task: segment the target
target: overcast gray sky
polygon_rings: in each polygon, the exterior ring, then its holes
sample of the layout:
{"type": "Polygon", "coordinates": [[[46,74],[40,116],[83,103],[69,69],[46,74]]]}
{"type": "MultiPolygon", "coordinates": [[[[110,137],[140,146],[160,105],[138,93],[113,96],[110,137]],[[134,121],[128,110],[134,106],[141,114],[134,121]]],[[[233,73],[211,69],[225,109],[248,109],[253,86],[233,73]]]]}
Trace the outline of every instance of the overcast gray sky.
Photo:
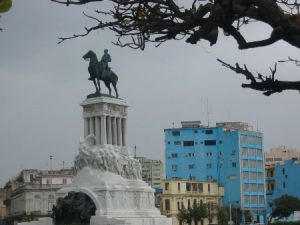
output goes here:
{"type": "MultiPolygon", "coordinates": [[[[112,58],[111,67],[120,76],[118,85],[120,96],[130,104],[129,113],[129,145],[132,149],[136,145],[138,155],[163,160],[164,154],[163,129],[172,127],[173,121],[177,127],[182,120],[201,120],[203,124],[207,124],[207,101],[208,99],[210,124],[221,121],[240,121],[247,122],[264,133],[265,151],[280,144],[300,149],[299,142],[300,126],[299,122],[300,112],[300,96],[298,92],[292,91],[265,97],[261,93],[240,88],[244,78],[222,67],[215,59],[220,58],[231,63],[246,63],[254,72],[269,73],[269,66],[278,60],[285,59],[289,56],[299,59],[299,50],[283,42],[279,42],[269,47],[239,51],[231,37],[222,37],[216,45],[211,48],[208,43],[202,42],[196,45],[190,45],[182,41],[171,41],[158,48],[150,45],[143,51],[117,47],[110,42],[116,39],[110,31],[96,31],[86,38],[76,39],[57,45],[58,36],[66,36],[82,32],[84,27],[93,23],[82,15],[82,11],[89,13],[102,4],[93,4],[82,7],[74,6],[68,7],[53,3],[48,0],[13,0],[13,8],[0,19],[0,26],[5,29],[0,35],[0,101],[1,105],[0,118],[0,185],[2,186],[22,169],[26,168],[49,169],[49,156],[53,154],[53,168],[62,168],[62,161],[66,161],[66,166],[71,167],[78,150],[79,139],[83,134],[82,110],[79,104],[85,99],[86,95],[94,91],[92,83],[88,82],[87,62],[81,56],[91,49],[101,56],[104,48],[108,48],[112,58]]],[[[278,69],[278,78],[295,80],[299,79],[300,69],[290,64],[281,64],[278,69]]],[[[254,40],[268,35],[268,27],[254,25],[247,30],[248,38],[254,40]]]]}

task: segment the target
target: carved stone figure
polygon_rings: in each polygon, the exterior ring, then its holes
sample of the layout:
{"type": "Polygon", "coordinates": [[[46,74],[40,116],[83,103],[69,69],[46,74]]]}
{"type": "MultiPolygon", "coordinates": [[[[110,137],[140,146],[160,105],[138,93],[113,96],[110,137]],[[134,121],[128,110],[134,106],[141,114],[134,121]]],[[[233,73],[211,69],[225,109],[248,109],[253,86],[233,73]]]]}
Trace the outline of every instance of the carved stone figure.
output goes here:
{"type": "Polygon", "coordinates": [[[94,144],[94,139],[96,138],[92,135],[88,135],[85,140],[80,142],[79,150],[79,154],[76,156],[74,166],[75,164],[75,170],[79,171],[85,167],[89,167],[93,169],[99,169],[101,172],[106,171],[114,173],[122,176],[127,179],[134,180],[141,179],[141,167],[139,161],[126,155],[121,154],[116,148],[112,146],[108,146],[105,148],[100,148],[94,144]]]}
{"type": "Polygon", "coordinates": [[[101,91],[100,84],[100,80],[102,80],[105,84],[109,91],[109,95],[111,96],[111,90],[110,85],[111,83],[114,88],[117,99],[118,97],[118,93],[117,88],[116,86],[118,81],[118,77],[108,66],[108,62],[111,62],[111,58],[109,54],[108,55],[108,50],[106,49],[103,56],[102,57],[101,61],[99,62],[97,57],[95,53],[93,51],[89,50],[83,57],[85,60],[89,60],[89,64],[88,69],[90,76],[89,80],[93,81],[94,84],[96,89],[96,93],[89,96],[87,97],[95,97],[100,95],[101,91]]]}
{"type": "Polygon", "coordinates": [[[69,192],[67,196],[63,198],[59,198],[57,201],[57,205],[53,206],[53,210],[52,217],[55,225],[63,225],[67,224],[82,225],[89,225],[90,223],[90,217],[94,215],[95,215],[96,207],[93,201],[85,194],[81,192],[69,192]]]}

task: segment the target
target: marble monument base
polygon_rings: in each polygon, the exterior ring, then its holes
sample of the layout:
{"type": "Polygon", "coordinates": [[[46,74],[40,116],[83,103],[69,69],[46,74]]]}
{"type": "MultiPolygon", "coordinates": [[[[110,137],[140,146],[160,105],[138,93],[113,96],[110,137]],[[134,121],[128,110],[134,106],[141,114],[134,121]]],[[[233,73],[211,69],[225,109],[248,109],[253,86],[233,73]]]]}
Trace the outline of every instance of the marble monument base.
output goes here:
{"type": "Polygon", "coordinates": [[[92,199],[96,206],[96,212],[95,216],[91,216],[90,225],[171,225],[171,219],[161,215],[159,210],[154,207],[154,190],[143,181],[141,180],[137,180],[127,179],[117,174],[87,167],[86,167],[79,171],[72,184],[61,189],[57,193],[58,197],[65,197],[70,191],[81,192],[87,195],[92,199]]]}

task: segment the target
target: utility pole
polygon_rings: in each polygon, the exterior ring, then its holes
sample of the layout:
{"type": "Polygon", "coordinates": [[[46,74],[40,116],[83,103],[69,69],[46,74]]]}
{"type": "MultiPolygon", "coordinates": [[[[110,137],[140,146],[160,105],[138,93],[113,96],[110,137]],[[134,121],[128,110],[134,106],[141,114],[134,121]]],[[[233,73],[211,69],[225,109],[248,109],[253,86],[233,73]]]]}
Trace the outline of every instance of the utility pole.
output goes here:
{"type": "Polygon", "coordinates": [[[65,161],[62,161],[63,167],[63,171],[64,169],[64,167],[65,161]]]}

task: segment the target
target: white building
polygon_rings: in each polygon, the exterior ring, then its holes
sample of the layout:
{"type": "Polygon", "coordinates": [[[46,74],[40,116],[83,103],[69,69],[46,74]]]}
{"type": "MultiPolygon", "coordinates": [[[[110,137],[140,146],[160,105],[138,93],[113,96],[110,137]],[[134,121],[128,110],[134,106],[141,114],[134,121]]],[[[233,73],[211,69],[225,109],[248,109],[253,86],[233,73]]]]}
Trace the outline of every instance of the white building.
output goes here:
{"type": "Polygon", "coordinates": [[[264,153],[265,160],[265,164],[267,165],[284,164],[285,161],[288,160],[292,159],[295,161],[300,161],[300,151],[298,151],[295,149],[288,148],[287,146],[283,145],[282,145],[275,148],[272,148],[271,151],[267,152],[264,153]]]}
{"type": "Polygon", "coordinates": [[[158,160],[156,160],[148,159],[144,157],[138,157],[135,159],[138,159],[141,164],[142,168],[142,179],[149,184],[152,188],[159,189],[161,188],[161,186],[163,178],[163,165],[162,161],[158,160]]]}
{"type": "Polygon", "coordinates": [[[36,170],[29,169],[31,170],[22,170],[17,178],[13,181],[14,185],[7,200],[5,201],[7,209],[7,217],[17,221],[24,213],[28,214],[26,215],[33,214],[37,216],[49,216],[52,210],[53,205],[56,203],[56,191],[62,187],[63,185],[72,183],[72,179],[74,175],[74,171],[69,169],[59,170],[50,170],[42,171],[36,170]]]}

